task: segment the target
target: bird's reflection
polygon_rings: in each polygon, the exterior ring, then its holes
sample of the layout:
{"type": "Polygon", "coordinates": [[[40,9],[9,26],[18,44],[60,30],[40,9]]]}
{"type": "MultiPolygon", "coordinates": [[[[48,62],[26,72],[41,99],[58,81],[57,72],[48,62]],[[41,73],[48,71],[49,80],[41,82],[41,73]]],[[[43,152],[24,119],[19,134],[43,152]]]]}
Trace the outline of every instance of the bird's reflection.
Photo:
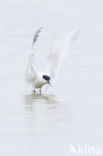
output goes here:
{"type": "Polygon", "coordinates": [[[35,104],[54,104],[55,105],[59,102],[56,100],[56,96],[54,95],[49,95],[41,94],[37,94],[31,93],[33,94],[28,94],[24,95],[24,99],[26,107],[27,108],[32,111],[34,107],[35,104]]]}

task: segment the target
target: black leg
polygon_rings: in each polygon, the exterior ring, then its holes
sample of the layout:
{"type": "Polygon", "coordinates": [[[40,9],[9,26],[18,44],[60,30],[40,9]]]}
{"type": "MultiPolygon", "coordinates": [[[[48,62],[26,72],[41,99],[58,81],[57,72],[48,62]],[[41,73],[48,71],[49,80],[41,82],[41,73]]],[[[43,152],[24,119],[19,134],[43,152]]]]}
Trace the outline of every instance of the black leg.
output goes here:
{"type": "Polygon", "coordinates": [[[40,95],[41,93],[41,87],[39,91],[40,91],[40,95]]]}
{"type": "Polygon", "coordinates": [[[33,90],[34,95],[35,94],[35,90],[33,90]]]}

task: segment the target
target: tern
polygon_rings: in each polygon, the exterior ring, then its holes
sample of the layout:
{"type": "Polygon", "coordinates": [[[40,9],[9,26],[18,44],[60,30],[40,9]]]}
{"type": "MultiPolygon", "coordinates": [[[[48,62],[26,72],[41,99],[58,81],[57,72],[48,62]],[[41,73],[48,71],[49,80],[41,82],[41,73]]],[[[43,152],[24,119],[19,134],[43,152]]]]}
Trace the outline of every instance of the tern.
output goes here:
{"type": "Polygon", "coordinates": [[[60,64],[60,60],[62,59],[66,52],[68,52],[68,46],[72,40],[76,39],[78,37],[79,31],[77,30],[73,32],[72,32],[62,39],[63,40],[58,41],[52,50],[47,57],[48,63],[47,68],[48,66],[48,70],[44,70],[43,72],[40,72],[33,66],[35,62],[35,44],[39,35],[40,31],[41,33],[42,27],[40,27],[36,32],[33,39],[33,51],[30,56],[27,64],[25,75],[25,79],[27,83],[31,84],[33,88],[33,92],[35,93],[35,92],[38,88],[41,94],[41,88],[45,85],[51,85],[51,81],[54,79],[57,72],[57,70],[60,64]]]}

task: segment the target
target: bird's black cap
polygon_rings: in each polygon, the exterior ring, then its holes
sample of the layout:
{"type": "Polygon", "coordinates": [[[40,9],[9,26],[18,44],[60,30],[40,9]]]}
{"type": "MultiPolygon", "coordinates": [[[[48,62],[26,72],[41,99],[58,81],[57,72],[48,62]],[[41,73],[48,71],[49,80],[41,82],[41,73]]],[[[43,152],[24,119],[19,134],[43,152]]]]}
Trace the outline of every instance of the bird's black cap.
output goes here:
{"type": "Polygon", "coordinates": [[[45,81],[50,81],[50,77],[46,75],[43,75],[43,79],[47,80],[45,81]]]}

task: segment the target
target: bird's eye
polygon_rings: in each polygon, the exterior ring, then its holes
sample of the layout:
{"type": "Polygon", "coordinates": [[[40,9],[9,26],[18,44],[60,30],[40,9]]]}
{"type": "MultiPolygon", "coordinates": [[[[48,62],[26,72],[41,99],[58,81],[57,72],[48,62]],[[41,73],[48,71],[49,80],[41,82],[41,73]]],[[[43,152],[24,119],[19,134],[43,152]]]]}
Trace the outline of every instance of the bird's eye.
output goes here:
{"type": "Polygon", "coordinates": [[[50,77],[47,75],[43,75],[43,79],[47,80],[45,81],[50,81],[50,77]]]}

